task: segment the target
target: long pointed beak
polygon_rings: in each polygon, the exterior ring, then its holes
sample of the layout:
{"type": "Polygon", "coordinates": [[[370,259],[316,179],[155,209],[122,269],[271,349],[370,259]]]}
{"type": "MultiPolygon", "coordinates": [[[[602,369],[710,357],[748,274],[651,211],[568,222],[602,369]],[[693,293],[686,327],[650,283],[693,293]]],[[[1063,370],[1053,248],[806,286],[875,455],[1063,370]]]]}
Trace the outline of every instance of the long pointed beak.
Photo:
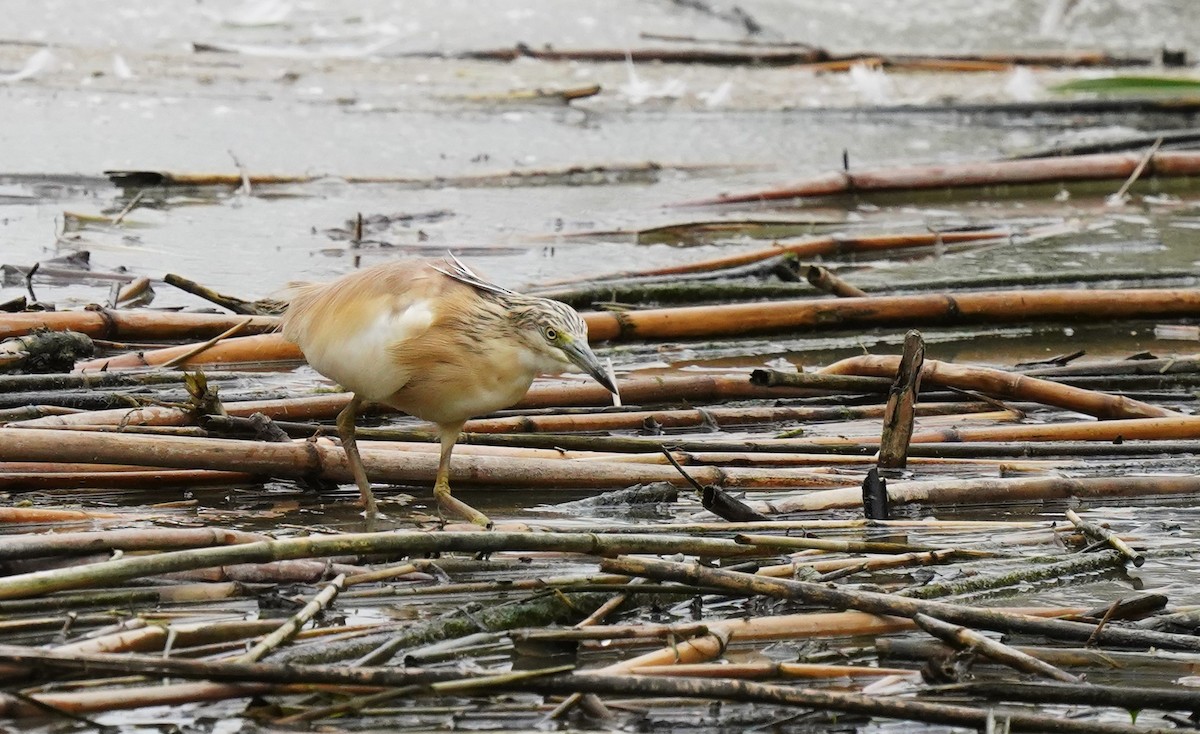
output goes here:
{"type": "Polygon", "coordinates": [[[601,385],[614,394],[618,394],[618,390],[607,371],[585,341],[581,340],[573,340],[561,346],[570,362],[592,377],[601,385]]]}

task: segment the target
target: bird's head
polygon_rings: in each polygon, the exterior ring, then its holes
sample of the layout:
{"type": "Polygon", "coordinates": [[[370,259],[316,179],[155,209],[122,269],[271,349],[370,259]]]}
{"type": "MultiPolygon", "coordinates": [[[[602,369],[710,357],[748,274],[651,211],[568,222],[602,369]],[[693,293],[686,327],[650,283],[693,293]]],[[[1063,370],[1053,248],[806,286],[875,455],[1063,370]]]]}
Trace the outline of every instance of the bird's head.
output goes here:
{"type": "Polygon", "coordinates": [[[591,349],[588,342],[588,329],[586,323],[574,309],[564,303],[550,299],[522,296],[509,306],[509,314],[522,337],[522,341],[539,357],[554,363],[565,371],[573,367],[589,375],[611,392],[616,393],[617,389],[605,368],[591,349]]]}
{"type": "Polygon", "coordinates": [[[473,288],[483,299],[482,303],[491,305],[493,314],[504,332],[515,335],[528,350],[537,369],[542,372],[561,372],[576,368],[588,374],[613,394],[619,393],[614,382],[589,346],[587,325],[580,315],[567,304],[555,300],[520,294],[486,280],[450,253],[444,263],[432,266],[436,272],[473,288]]]}

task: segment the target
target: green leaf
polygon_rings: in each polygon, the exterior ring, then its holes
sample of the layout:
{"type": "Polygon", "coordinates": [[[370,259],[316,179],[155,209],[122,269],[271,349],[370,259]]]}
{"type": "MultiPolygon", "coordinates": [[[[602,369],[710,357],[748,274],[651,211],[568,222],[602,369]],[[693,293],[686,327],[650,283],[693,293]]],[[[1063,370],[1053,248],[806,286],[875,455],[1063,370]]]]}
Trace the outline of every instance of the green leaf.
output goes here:
{"type": "Polygon", "coordinates": [[[1170,93],[1182,91],[1200,91],[1200,79],[1173,77],[1114,76],[1101,78],[1079,79],[1054,86],[1051,90],[1060,92],[1125,93],[1170,93]]]}

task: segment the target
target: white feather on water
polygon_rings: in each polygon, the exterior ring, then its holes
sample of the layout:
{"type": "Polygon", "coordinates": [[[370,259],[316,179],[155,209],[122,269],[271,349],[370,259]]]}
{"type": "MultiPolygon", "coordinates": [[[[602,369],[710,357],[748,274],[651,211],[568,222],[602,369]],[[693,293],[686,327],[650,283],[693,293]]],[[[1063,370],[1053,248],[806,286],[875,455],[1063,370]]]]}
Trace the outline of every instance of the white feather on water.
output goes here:
{"type": "Polygon", "coordinates": [[[135,76],[132,70],[124,58],[119,54],[114,55],[112,64],[114,76],[119,79],[131,79],[135,76]]]}
{"type": "Polygon", "coordinates": [[[626,65],[628,81],[619,87],[618,91],[629,100],[630,104],[638,104],[653,99],[673,99],[681,97],[686,93],[686,84],[683,80],[675,78],[656,83],[641,79],[637,73],[631,57],[627,52],[626,57],[626,65]]]}
{"type": "Polygon", "coordinates": [[[885,72],[881,69],[860,63],[851,65],[848,77],[851,86],[863,101],[877,105],[889,103],[892,99],[893,86],[891,80],[885,72]]]}
{"type": "Polygon", "coordinates": [[[697,93],[697,97],[705,103],[705,106],[711,109],[720,107],[724,105],[731,99],[733,86],[732,81],[726,80],[711,91],[697,93]]]}
{"type": "Polygon", "coordinates": [[[1019,101],[1034,101],[1042,96],[1043,88],[1036,78],[1033,72],[1027,67],[1017,65],[1009,75],[1005,83],[1005,92],[1013,99],[1019,101]]]}
{"type": "Polygon", "coordinates": [[[32,78],[51,68],[55,60],[54,55],[47,47],[39,50],[29,57],[21,69],[10,74],[0,75],[0,83],[10,83],[17,82],[32,78]]]}

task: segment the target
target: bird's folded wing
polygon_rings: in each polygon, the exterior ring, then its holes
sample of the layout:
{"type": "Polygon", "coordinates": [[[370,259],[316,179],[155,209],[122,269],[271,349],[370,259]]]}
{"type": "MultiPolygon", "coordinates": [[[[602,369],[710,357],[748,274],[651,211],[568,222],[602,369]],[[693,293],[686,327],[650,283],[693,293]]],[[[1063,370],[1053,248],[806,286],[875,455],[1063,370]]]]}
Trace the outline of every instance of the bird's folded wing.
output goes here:
{"type": "Polygon", "coordinates": [[[412,365],[394,358],[397,348],[418,339],[428,331],[435,318],[430,299],[417,294],[373,293],[369,290],[338,289],[330,292],[306,294],[294,300],[289,317],[285,322],[285,335],[299,345],[309,363],[319,372],[367,400],[383,400],[405,386],[412,374],[412,365]]]}

